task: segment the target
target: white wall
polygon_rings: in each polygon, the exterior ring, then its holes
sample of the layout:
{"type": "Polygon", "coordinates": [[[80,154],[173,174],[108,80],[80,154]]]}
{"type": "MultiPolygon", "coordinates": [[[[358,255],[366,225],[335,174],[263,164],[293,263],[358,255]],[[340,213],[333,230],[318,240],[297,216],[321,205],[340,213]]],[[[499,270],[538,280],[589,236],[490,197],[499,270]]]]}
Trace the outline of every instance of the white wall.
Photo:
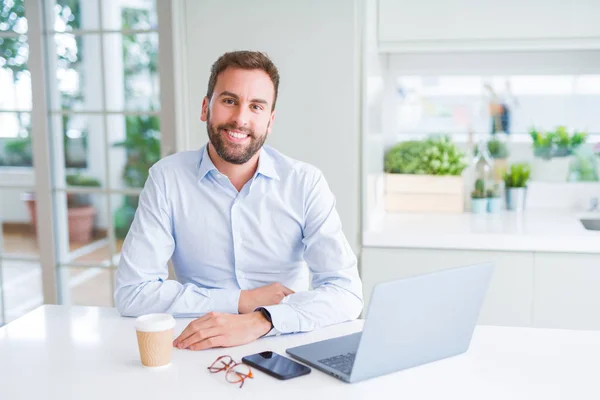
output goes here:
{"type": "Polygon", "coordinates": [[[360,180],[359,151],[359,55],[358,0],[308,0],[295,2],[264,0],[250,2],[243,0],[222,1],[218,0],[193,1],[187,0],[185,14],[187,50],[186,54],[189,95],[189,107],[191,118],[189,148],[197,149],[206,141],[206,127],[199,119],[202,101],[205,94],[211,65],[223,52],[246,49],[265,51],[279,68],[281,79],[273,132],[267,142],[286,155],[313,164],[322,170],[337,198],[337,209],[341,217],[345,233],[354,249],[358,251],[360,180]]]}

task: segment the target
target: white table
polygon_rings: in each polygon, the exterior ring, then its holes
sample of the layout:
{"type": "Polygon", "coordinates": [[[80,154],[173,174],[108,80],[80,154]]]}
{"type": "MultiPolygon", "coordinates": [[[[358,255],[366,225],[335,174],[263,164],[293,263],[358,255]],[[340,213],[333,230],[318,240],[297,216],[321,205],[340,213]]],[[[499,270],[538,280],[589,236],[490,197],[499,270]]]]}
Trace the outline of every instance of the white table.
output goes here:
{"type": "MultiPolygon", "coordinates": [[[[285,348],[358,331],[362,328],[362,320],[330,327],[310,333],[265,338],[245,346],[199,352],[174,349],[172,367],[162,370],[149,370],[140,366],[133,318],[121,318],[114,309],[89,307],[43,306],[0,329],[0,399],[167,399],[171,400],[248,398],[253,399],[328,399],[332,400],[388,398],[393,399],[528,399],[600,399],[600,332],[478,326],[469,349],[466,354],[352,385],[346,384],[315,369],[308,375],[287,381],[279,381],[258,371],[253,380],[247,381],[242,389],[226,382],[223,374],[210,374],[206,368],[218,355],[229,354],[240,362],[242,356],[269,350],[285,355],[285,348]]],[[[190,320],[178,319],[175,333],[179,334],[190,320]]]]}

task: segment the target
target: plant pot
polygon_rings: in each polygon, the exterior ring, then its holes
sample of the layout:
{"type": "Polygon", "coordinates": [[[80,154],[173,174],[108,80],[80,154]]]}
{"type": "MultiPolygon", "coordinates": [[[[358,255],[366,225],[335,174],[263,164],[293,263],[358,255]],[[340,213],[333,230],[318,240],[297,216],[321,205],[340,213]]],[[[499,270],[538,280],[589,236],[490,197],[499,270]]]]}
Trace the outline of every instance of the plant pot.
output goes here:
{"type": "Polygon", "coordinates": [[[69,237],[69,242],[82,243],[87,243],[91,241],[96,211],[92,206],[84,206],[86,207],[68,208],[68,215],[69,237]]]}
{"type": "Polygon", "coordinates": [[[538,157],[534,157],[532,168],[532,179],[545,182],[566,182],[569,175],[569,169],[572,158],[571,156],[567,156],[563,157],[554,157],[550,159],[546,159],[538,157]]]}
{"type": "Polygon", "coordinates": [[[483,214],[487,212],[488,204],[488,199],[486,198],[472,198],[471,201],[471,209],[472,213],[477,214],[483,214]]]}
{"type": "Polygon", "coordinates": [[[517,211],[519,212],[525,210],[526,192],[526,188],[506,188],[506,206],[507,210],[513,211],[517,211]]]}
{"type": "MultiPolygon", "coordinates": [[[[86,207],[68,208],[68,218],[69,240],[70,242],[79,243],[87,243],[91,241],[96,213],[96,210],[91,206],[84,206],[86,207]]],[[[36,206],[36,199],[32,193],[23,193],[22,198],[26,204],[29,212],[32,228],[35,233],[37,229],[36,206]]]]}
{"type": "Polygon", "coordinates": [[[402,174],[385,174],[385,207],[387,212],[424,212],[447,213],[462,213],[464,210],[464,184],[462,176],[444,176],[424,175],[402,174]]]}
{"type": "Polygon", "coordinates": [[[488,212],[493,213],[498,213],[501,211],[502,207],[502,198],[498,197],[491,197],[493,198],[488,198],[488,206],[487,208],[488,212]]]}

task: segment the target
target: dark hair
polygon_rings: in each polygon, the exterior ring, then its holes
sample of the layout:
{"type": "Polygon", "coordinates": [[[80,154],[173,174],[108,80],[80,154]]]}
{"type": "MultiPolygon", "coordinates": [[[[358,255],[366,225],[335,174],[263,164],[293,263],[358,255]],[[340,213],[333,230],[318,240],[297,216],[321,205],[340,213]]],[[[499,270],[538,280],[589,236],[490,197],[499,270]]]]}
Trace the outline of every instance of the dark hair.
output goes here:
{"type": "Polygon", "coordinates": [[[219,57],[217,61],[212,66],[208,85],[207,96],[210,100],[213,94],[217,81],[218,75],[224,71],[229,67],[249,70],[258,69],[266,72],[269,76],[274,86],[275,91],[272,108],[274,111],[278,93],[279,79],[279,74],[276,67],[266,54],[255,51],[236,51],[226,53],[219,57]]]}

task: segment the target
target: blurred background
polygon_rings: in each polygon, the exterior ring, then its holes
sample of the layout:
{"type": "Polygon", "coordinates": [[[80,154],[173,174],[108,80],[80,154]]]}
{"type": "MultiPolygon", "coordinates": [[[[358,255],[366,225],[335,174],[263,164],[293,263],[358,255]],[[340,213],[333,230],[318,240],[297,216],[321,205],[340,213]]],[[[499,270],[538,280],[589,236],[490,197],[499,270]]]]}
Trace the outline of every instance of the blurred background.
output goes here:
{"type": "Polygon", "coordinates": [[[0,0],[0,313],[0,326],[44,303],[110,306],[121,246],[131,224],[149,168],[162,157],[177,151],[198,150],[206,141],[206,128],[198,118],[212,63],[227,50],[253,49],[266,52],[280,69],[281,84],[274,130],[267,142],[285,154],[319,167],[335,195],[345,234],[359,258],[366,300],[377,282],[489,260],[497,267],[480,319],[482,324],[600,329],[600,271],[600,181],[600,29],[596,20],[600,10],[598,1],[486,0],[307,0],[300,2],[211,0],[0,0]]]}

